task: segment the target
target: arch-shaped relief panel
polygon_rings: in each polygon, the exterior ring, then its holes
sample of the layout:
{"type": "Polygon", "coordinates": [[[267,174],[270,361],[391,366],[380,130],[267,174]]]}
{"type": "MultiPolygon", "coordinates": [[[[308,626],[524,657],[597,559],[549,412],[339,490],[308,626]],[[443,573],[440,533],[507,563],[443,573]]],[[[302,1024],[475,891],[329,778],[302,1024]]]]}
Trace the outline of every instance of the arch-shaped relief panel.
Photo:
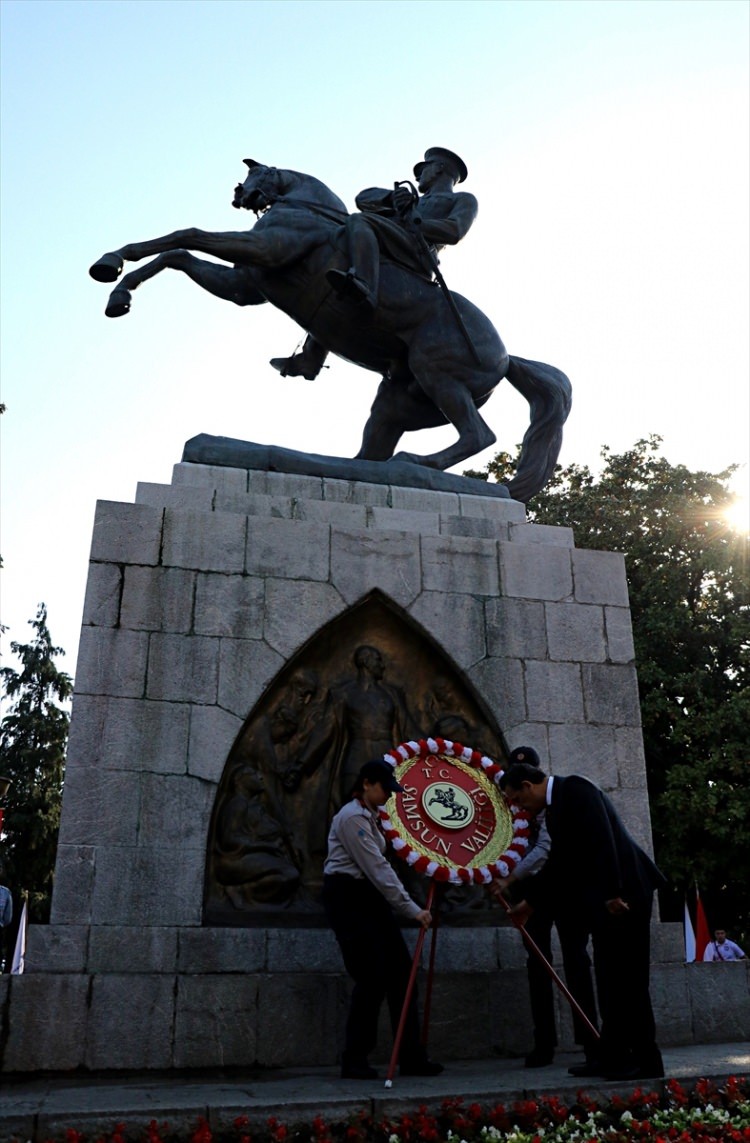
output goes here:
{"type": "MultiPolygon", "coordinates": [[[[383,593],[374,591],[321,628],[284,666],[255,705],[230,751],[217,792],[208,835],[203,924],[242,926],[269,925],[324,925],[319,895],[330,819],[347,797],[360,766],[401,741],[433,734],[464,742],[500,760],[507,753],[495,714],[489,711],[462,671],[428,633],[383,593]]],[[[481,889],[450,892],[444,911],[446,919],[471,924],[493,922],[499,910],[490,910],[481,889]]],[[[424,900],[426,886],[404,864],[394,863],[413,897],[424,900]]]]}

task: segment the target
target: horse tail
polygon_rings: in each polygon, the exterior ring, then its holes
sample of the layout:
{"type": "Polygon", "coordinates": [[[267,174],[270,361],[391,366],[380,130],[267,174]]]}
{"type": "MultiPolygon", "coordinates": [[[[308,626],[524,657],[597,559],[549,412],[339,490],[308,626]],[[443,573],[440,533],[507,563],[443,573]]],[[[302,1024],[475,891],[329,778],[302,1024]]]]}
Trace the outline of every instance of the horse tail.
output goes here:
{"type": "Polygon", "coordinates": [[[506,378],[526,399],[530,406],[530,424],[524,436],[515,476],[508,485],[511,497],[525,503],[545,486],[555,467],[562,443],[562,429],[570,410],[572,397],[572,388],[568,377],[558,369],[550,365],[511,356],[506,378]]]}

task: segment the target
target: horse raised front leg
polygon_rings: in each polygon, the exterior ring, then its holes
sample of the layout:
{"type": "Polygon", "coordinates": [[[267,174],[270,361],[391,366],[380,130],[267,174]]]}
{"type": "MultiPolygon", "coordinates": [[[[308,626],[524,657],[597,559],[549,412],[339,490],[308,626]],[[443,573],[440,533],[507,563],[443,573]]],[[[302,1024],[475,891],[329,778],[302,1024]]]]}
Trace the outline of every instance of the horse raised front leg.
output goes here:
{"type": "Polygon", "coordinates": [[[249,270],[219,265],[199,259],[185,250],[175,250],[159,255],[150,262],[126,275],[110,296],[105,312],[108,317],[121,317],[129,312],[132,301],[132,292],[145,281],[166,269],[175,269],[183,272],[201,287],[215,296],[241,306],[263,303],[267,299],[254,288],[249,280],[249,270]]]}
{"type": "Polygon", "coordinates": [[[394,460],[408,461],[441,470],[447,469],[471,457],[495,443],[496,437],[479,413],[471,393],[463,383],[442,373],[438,374],[417,374],[420,386],[424,392],[445,417],[458,431],[458,440],[452,445],[436,453],[424,455],[402,452],[395,454],[394,460]]]}
{"type": "Polygon", "coordinates": [[[106,283],[117,282],[125,261],[137,261],[180,249],[195,250],[220,258],[226,262],[271,267],[278,264],[278,252],[269,236],[252,232],[227,232],[213,233],[192,228],[177,231],[165,236],[140,243],[128,244],[117,250],[106,254],[90,267],[89,273],[95,280],[106,283]]]}

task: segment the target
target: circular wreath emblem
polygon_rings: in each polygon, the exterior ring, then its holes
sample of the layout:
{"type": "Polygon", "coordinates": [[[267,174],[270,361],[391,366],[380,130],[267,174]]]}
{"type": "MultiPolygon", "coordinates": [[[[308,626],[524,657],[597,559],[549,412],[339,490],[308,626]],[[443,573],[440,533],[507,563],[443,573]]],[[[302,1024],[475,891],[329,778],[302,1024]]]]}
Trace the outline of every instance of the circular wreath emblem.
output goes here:
{"type": "Polygon", "coordinates": [[[469,747],[439,737],[403,743],[383,755],[384,760],[395,768],[396,778],[405,790],[389,800],[390,811],[381,806],[379,814],[384,833],[398,855],[417,871],[436,880],[459,884],[486,884],[495,879],[507,877],[525,854],[529,845],[529,818],[524,812],[507,806],[496,784],[503,771],[492,759],[469,747]]]}

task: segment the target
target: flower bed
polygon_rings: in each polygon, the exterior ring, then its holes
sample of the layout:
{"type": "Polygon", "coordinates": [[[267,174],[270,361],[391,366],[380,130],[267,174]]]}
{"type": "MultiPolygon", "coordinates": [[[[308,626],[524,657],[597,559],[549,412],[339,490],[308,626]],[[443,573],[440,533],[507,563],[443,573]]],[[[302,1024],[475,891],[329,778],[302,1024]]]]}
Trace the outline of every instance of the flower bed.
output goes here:
{"type": "MultiPolygon", "coordinates": [[[[229,1128],[213,1131],[203,1118],[188,1132],[172,1132],[167,1123],[152,1122],[145,1130],[133,1131],[117,1123],[109,1135],[89,1135],[71,1128],[61,1137],[43,1143],[127,1143],[135,1139],[142,1143],[601,1143],[747,1143],[750,1139],[750,1082],[732,1077],[720,1088],[709,1080],[699,1080],[689,1092],[674,1080],[666,1081],[661,1092],[636,1089],[628,1099],[613,1097],[602,1103],[580,1093],[569,1107],[553,1096],[486,1108],[457,1099],[446,1099],[436,1114],[423,1107],[390,1121],[376,1120],[365,1111],[346,1122],[326,1123],[320,1116],[304,1126],[289,1127],[277,1118],[270,1118],[261,1129],[251,1128],[248,1116],[237,1117],[229,1128]]],[[[10,1143],[26,1143],[22,1138],[10,1143]]]]}

